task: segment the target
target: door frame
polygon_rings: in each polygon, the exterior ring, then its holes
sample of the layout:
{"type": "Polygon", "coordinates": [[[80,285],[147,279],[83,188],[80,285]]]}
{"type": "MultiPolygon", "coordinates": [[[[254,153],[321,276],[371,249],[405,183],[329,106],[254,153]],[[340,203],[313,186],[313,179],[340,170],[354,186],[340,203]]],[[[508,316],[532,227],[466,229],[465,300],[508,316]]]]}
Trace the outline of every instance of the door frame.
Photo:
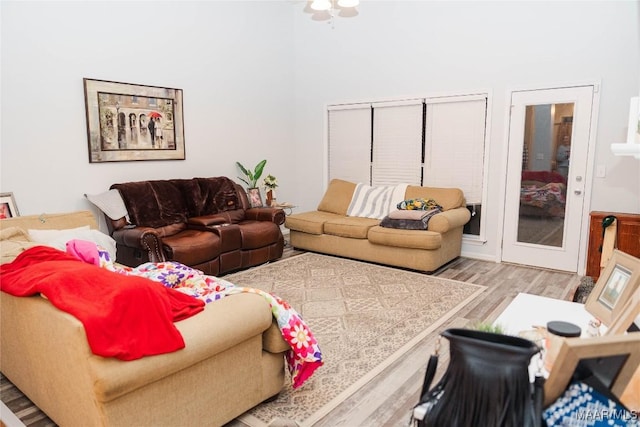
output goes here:
{"type": "Polygon", "coordinates": [[[508,168],[508,154],[511,123],[511,100],[514,92],[559,89],[586,86],[593,86],[593,95],[587,152],[587,160],[584,193],[584,199],[582,215],[582,223],[580,229],[581,240],[579,246],[578,257],[577,274],[583,276],[586,272],[589,226],[594,175],[597,127],[599,115],[601,82],[598,78],[593,80],[586,80],[544,85],[543,84],[507,87],[505,91],[504,106],[503,147],[501,165],[501,173],[504,178],[500,184],[500,195],[499,224],[497,232],[496,260],[503,263],[503,244],[506,202],[506,179],[508,168]]]}

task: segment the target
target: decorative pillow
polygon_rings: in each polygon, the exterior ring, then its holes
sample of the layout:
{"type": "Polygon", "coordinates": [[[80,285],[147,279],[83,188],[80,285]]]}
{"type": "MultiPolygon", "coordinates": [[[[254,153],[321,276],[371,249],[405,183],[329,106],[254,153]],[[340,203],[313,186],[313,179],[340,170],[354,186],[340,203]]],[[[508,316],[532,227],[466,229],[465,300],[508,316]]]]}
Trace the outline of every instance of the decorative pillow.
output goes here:
{"type": "Polygon", "coordinates": [[[405,200],[397,204],[397,209],[402,210],[429,210],[437,208],[442,210],[442,208],[436,201],[432,199],[417,198],[415,199],[411,199],[405,200]]]}
{"type": "Polygon", "coordinates": [[[111,259],[116,260],[116,243],[114,239],[100,231],[91,229],[87,226],[73,229],[55,230],[38,230],[32,229],[28,230],[31,241],[35,242],[58,249],[62,251],[66,251],[66,243],[71,240],[78,239],[92,242],[108,251],[111,259]]]}
{"type": "Polygon", "coordinates": [[[128,217],[128,213],[120,192],[116,189],[112,189],[97,195],[91,195],[85,194],[85,197],[107,215],[111,220],[118,220],[123,217],[128,217]]]}
{"type": "Polygon", "coordinates": [[[70,234],[70,240],[75,234],[84,230],[90,230],[90,227],[88,225],[69,229],[28,229],[28,235],[31,241],[42,243],[46,243],[46,242],[66,234],[70,234]]]}

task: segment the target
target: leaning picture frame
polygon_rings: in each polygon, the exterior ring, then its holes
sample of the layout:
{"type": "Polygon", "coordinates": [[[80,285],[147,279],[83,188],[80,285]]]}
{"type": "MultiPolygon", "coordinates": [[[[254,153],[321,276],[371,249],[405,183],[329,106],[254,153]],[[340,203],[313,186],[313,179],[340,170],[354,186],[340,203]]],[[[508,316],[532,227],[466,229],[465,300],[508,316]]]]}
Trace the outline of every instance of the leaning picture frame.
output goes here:
{"type": "Polygon", "coordinates": [[[19,212],[15,200],[14,196],[12,192],[7,192],[3,193],[0,193],[0,219],[4,219],[11,218],[19,216],[19,212]]]}
{"type": "Polygon", "coordinates": [[[185,151],[183,108],[183,95],[181,89],[168,88],[136,84],[124,83],[84,78],[84,86],[87,132],[90,163],[153,160],[185,160],[185,151]]]}
{"type": "Polygon", "coordinates": [[[620,315],[626,302],[638,287],[640,283],[640,259],[616,249],[609,260],[598,279],[585,304],[585,308],[588,312],[601,321],[604,325],[608,327],[614,323],[620,315]]]}
{"type": "Polygon", "coordinates": [[[640,332],[621,335],[611,335],[588,338],[565,338],[561,346],[553,368],[545,382],[544,391],[545,400],[544,407],[550,406],[566,389],[574,376],[580,362],[588,366],[594,377],[618,399],[623,395],[637,368],[640,364],[640,332]]]}
{"type": "Polygon", "coordinates": [[[260,207],[264,207],[263,203],[259,188],[249,188],[248,190],[247,188],[247,193],[251,207],[253,208],[260,207]]]}
{"type": "Polygon", "coordinates": [[[608,328],[605,335],[620,334],[627,332],[636,319],[640,316],[640,286],[638,286],[633,293],[625,303],[620,312],[620,313],[608,328]]]}

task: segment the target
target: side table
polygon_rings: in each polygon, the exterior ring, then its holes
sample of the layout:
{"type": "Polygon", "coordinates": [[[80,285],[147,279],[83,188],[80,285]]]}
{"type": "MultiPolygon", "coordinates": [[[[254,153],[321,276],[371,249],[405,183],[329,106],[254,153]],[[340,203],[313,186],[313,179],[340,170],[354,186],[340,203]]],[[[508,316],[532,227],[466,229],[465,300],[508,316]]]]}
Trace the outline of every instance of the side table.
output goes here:
{"type": "Polygon", "coordinates": [[[297,206],[287,202],[282,202],[284,203],[275,203],[270,206],[270,207],[283,209],[283,210],[287,216],[292,214],[293,211],[297,206]]]}

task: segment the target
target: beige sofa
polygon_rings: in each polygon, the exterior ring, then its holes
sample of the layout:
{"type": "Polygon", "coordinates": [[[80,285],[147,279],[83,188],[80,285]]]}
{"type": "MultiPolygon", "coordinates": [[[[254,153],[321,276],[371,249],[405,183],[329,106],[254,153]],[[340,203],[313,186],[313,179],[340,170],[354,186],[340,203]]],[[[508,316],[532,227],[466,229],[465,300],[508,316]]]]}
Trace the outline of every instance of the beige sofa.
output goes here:
{"type": "Polygon", "coordinates": [[[411,269],[427,272],[432,272],[460,255],[461,251],[463,228],[470,218],[470,213],[465,206],[465,199],[461,190],[454,188],[440,188],[413,186],[408,186],[405,193],[405,200],[418,198],[433,199],[444,209],[428,221],[428,230],[412,230],[380,227],[378,219],[346,216],[356,185],[355,183],[334,179],[330,183],[316,211],[305,212],[291,215],[286,218],[285,225],[290,231],[290,242],[292,247],[323,253],[411,269]]]}
{"type": "MultiPolygon", "coordinates": [[[[176,324],[187,346],[176,352],[127,361],[93,355],[89,347],[82,324],[74,317],[57,309],[43,297],[15,297],[0,291],[0,371],[55,422],[62,426],[187,426],[222,425],[263,401],[279,393],[284,383],[284,353],[288,348],[274,322],[268,303],[260,296],[253,294],[232,295],[207,305],[204,311],[176,324]]],[[[12,227],[23,229],[45,228],[64,229],[86,225],[97,228],[95,219],[90,211],[67,214],[21,217],[0,221],[0,232],[7,238],[12,227]]],[[[1,249],[18,251],[21,243],[13,232],[12,237],[3,240],[1,249]]],[[[30,242],[22,242],[24,247],[31,246],[30,242]]]]}

